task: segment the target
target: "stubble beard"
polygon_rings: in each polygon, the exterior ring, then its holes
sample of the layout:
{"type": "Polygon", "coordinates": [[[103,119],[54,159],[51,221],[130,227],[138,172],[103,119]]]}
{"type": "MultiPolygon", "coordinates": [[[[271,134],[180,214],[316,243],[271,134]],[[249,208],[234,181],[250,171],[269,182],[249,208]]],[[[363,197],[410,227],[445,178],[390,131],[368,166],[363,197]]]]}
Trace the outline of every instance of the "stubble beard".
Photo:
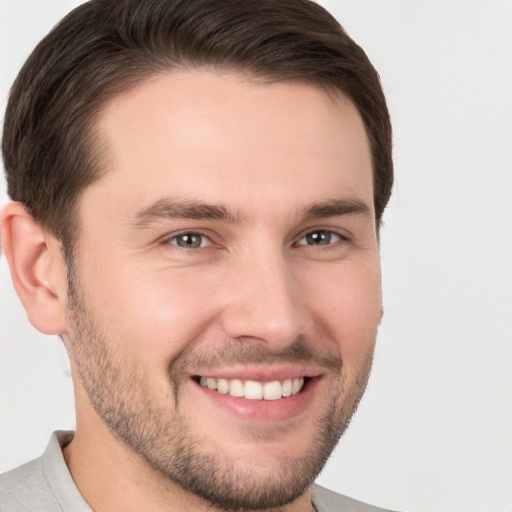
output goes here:
{"type": "Polygon", "coordinates": [[[200,355],[201,363],[219,361],[225,365],[227,361],[248,364],[274,360],[311,362],[311,358],[318,360],[334,374],[328,405],[323,414],[316,419],[316,434],[301,456],[281,461],[270,468],[263,468],[253,461],[247,461],[243,466],[221,453],[212,453],[208,440],[195,435],[188,420],[180,414],[180,394],[186,368],[193,368],[199,362],[196,352],[178,354],[169,365],[169,403],[159,407],[155,403],[148,378],[139,368],[135,360],[130,361],[125,355],[113,353],[109,344],[110,334],[105,326],[100,326],[82,298],[77,277],[71,268],[68,274],[68,314],[72,327],[71,348],[73,361],[83,386],[96,412],[113,435],[148,463],[150,467],[185,490],[194,494],[220,510],[231,511],[277,509],[294,501],[308,490],[324,466],[350,421],[365,390],[371,367],[372,359],[371,353],[350,388],[347,389],[341,359],[331,356],[317,357],[305,341],[299,340],[281,354],[268,355],[256,349],[236,349],[242,346],[239,342],[229,343],[220,351],[215,349],[215,354],[200,355]]]}

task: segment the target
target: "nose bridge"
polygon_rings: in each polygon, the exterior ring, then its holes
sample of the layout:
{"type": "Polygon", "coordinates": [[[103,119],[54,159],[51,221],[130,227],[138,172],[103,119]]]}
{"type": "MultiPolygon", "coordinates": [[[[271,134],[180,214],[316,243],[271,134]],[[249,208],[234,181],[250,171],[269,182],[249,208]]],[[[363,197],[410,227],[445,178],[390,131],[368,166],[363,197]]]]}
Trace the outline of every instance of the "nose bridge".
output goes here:
{"type": "Polygon", "coordinates": [[[299,335],[304,334],[306,316],[296,273],[288,259],[280,248],[264,248],[239,257],[231,268],[229,300],[224,312],[224,329],[229,338],[249,338],[258,339],[277,348],[286,346],[296,340],[299,335]]]}

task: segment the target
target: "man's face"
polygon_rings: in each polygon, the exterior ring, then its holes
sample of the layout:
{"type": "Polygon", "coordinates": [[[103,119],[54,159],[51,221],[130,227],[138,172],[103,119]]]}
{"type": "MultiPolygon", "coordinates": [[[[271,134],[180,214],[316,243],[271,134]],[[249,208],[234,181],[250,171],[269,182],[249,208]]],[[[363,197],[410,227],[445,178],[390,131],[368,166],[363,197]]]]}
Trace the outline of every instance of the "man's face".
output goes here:
{"type": "Polygon", "coordinates": [[[80,236],[71,277],[68,332],[64,336],[70,352],[78,390],[78,434],[96,414],[126,446],[143,456],[151,468],[183,488],[226,508],[277,506],[295,499],[311,484],[347,424],[367,383],[381,310],[380,273],[374,212],[370,150],[361,118],[349,100],[300,83],[253,84],[239,75],[197,71],[153,77],[111,101],[99,119],[98,130],[107,147],[107,173],[84,191],[79,208],[80,236]]]}

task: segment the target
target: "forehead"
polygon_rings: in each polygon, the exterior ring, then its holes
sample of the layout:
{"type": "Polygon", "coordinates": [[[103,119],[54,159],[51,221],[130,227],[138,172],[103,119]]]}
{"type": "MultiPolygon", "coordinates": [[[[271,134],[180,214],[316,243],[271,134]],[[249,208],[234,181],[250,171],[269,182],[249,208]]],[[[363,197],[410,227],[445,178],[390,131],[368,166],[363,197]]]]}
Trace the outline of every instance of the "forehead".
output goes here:
{"type": "Polygon", "coordinates": [[[112,99],[99,116],[97,128],[106,150],[107,173],[89,188],[94,191],[102,190],[111,197],[121,192],[126,197],[131,196],[139,205],[157,200],[163,194],[222,203],[226,198],[249,207],[263,198],[260,190],[279,204],[279,194],[295,194],[298,201],[317,200],[311,194],[315,189],[319,195],[340,194],[361,196],[373,208],[373,193],[370,149],[362,120],[354,104],[344,95],[329,93],[310,84],[294,82],[252,83],[240,74],[199,71],[156,75],[112,99]]]}

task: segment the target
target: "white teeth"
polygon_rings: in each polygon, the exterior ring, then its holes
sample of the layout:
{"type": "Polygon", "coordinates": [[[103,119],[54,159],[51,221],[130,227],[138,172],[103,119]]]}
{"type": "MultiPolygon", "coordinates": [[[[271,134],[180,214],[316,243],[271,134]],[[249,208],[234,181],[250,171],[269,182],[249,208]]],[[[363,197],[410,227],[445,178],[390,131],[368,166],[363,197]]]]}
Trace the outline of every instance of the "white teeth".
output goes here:
{"type": "Polygon", "coordinates": [[[230,386],[229,385],[228,381],[224,379],[217,379],[217,391],[222,394],[227,394],[229,391],[230,386]]]}
{"type": "Polygon", "coordinates": [[[273,382],[268,382],[263,385],[263,398],[266,400],[276,400],[282,397],[282,384],[278,381],[271,381],[273,382]]]}
{"type": "Polygon", "coordinates": [[[240,380],[236,379],[229,381],[229,393],[231,396],[238,397],[243,397],[244,395],[244,385],[240,380]]]}
{"type": "Polygon", "coordinates": [[[245,382],[244,394],[245,398],[255,400],[261,400],[263,397],[263,387],[260,382],[250,381],[245,382]]]}
{"type": "Polygon", "coordinates": [[[293,395],[299,392],[302,388],[304,383],[304,379],[302,378],[297,378],[293,380],[292,385],[292,395],[293,395]]]}
{"type": "Polygon", "coordinates": [[[229,394],[234,397],[242,397],[252,400],[275,400],[297,394],[304,387],[304,378],[287,379],[283,381],[273,381],[264,383],[255,381],[246,381],[245,384],[239,379],[235,379],[229,380],[221,378],[217,379],[209,377],[200,377],[200,385],[216,391],[222,394],[229,394]]]}
{"type": "Polygon", "coordinates": [[[291,396],[292,392],[292,383],[291,379],[287,379],[283,382],[282,387],[282,396],[285,397],[291,396]]]}

